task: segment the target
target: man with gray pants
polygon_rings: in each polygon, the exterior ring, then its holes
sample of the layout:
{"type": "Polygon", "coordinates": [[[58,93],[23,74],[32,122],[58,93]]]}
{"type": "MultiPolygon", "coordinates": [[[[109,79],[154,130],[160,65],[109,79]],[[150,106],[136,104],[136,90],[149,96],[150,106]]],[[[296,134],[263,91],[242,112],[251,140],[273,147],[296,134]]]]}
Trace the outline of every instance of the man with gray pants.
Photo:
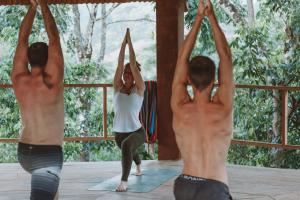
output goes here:
{"type": "Polygon", "coordinates": [[[18,158],[21,165],[24,169],[31,174],[31,191],[30,200],[52,200],[58,198],[58,189],[63,161],[62,145],[64,134],[64,117],[63,80],[64,64],[62,50],[61,48],[59,34],[53,17],[48,6],[44,0],[30,0],[31,4],[27,14],[24,18],[20,28],[18,44],[16,49],[11,77],[14,91],[19,105],[23,127],[20,134],[20,141],[18,147],[18,158]],[[28,42],[36,12],[38,5],[40,5],[45,24],[45,26],[49,39],[49,45],[42,42],[38,42],[34,43],[29,46],[28,42]],[[27,67],[29,62],[31,70],[27,67]]]}
{"type": "Polygon", "coordinates": [[[175,133],[177,142],[184,164],[182,174],[176,179],[174,187],[174,193],[177,200],[227,200],[231,199],[228,187],[228,180],[225,165],[227,154],[231,139],[233,127],[233,122],[232,118],[234,85],[233,78],[233,72],[231,52],[224,35],[218,23],[214,13],[212,3],[208,0],[205,7],[203,0],[200,0],[198,11],[193,27],[180,48],[172,89],[171,105],[173,113],[173,126],[175,133]],[[210,24],[211,24],[218,54],[220,58],[219,73],[219,88],[212,97],[212,90],[214,86],[215,74],[215,64],[211,59],[205,56],[196,56],[190,60],[190,56],[194,46],[204,17],[208,17],[210,24]],[[194,96],[190,97],[186,87],[190,83],[193,89],[194,96]]]}

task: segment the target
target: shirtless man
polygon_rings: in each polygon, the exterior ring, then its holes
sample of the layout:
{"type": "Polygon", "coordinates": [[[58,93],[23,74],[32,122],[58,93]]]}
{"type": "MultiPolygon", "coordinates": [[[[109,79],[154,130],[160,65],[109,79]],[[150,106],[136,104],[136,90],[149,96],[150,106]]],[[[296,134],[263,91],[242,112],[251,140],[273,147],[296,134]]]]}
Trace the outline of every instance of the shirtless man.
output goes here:
{"type": "Polygon", "coordinates": [[[54,19],[45,1],[41,0],[30,0],[31,4],[27,14],[23,20],[20,28],[19,39],[14,59],[13,68],[11,76],[14,91],[19,105],[23,127],[20,134],[20,140],[18,146],[18,159],[22,167],[31,174],[31,191],[30,200],[52,200],[58,197],[58,189],[60,178],[60,174],[63,162],[63,158],[62,147],[64,131],[64,112],[63,89],[63,82],[64,64],[59,35],[54,19]],[[28,42],[37,8],[40,5],[46,29],[49,39],[49,46],[45,43],[40,42],[29,45],[28,42]],[[27,67],[29,62],[31,70],[27,67]]]}
{"type": "Polygon", "coordinates": [[[216,17],[214,13],[212,3],[208,0],[206,5],[200,0],[197,16],[192,29],[185,40],[180,50],[173,82],[172,90],[171,105],[173,113],[173,126],[175,133],[178,146],[180,150],[184,165],[182,173],[176,180],[174,186],[174,194],[177,200],[226,200],[231,199],[228,187],[228,179],[225,164],[232,135],[233,125],[233,95],[234,91],[233,72],[231,52],[224,35],[218,24],[216,17]],[[219,87],[214,96],[211,95],[214,84],[215,74],[215,65],[213,61],[207,57],[201,56],[197,56],[189,60],[193,48],[203,19],[206,15],[212,27],[213,34],[215,41],[218,54],[220,58],[219,73],[219,87]],[[188,84],[192,85],[194,96],[192,99],[189,95],[187,89],[188,84]]]}

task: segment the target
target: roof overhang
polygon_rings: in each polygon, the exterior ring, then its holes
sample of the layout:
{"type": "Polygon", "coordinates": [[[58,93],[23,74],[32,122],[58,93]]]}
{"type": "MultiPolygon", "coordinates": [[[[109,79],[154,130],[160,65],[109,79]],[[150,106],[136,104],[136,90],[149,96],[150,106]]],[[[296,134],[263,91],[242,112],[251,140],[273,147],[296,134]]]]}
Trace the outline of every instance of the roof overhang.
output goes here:
{"type": "MultiPolygon", "coordinates": [[[[156,0],[47,0],[48,4],[76,4],[93,3],[120,3],[137,2],[156,2],[156,0]]],[[[0,0],[0,5],[26,5],[30,4],[30,1],[28,0],[0,0]]]]}

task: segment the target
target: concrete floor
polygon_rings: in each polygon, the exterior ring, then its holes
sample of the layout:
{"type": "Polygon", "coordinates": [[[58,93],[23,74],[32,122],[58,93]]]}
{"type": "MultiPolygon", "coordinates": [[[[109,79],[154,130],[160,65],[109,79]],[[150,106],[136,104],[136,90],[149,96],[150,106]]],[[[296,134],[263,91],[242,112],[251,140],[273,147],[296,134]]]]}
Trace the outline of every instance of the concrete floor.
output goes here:
{"type": "MultiPolygon", "coordinates": [[[[142,200],[140,199],[170,200],[174,199],[172,190],[174,177],[149,193],[119,193],[108,191],[87,191],[88,188],[117,175],[121,172],[120,162],[97,162],[95,163],[65,163],[62,171],[62,175],[60,185],[60,199],[65,200],[142,200]]],[[[300,200],[300,170],[293,170],[275,169],[254,167],[238,166],[228,165],[229,181],[229,185],[233,198],[237,200],[300,200]]],[[[17,164],[0,164],[0,200],[24,200],[29,199],[30,181],[30,176],[17,164]]],[[[183,164],[179,161],[143,161],[143,168],[181,168],[183,164]]]]}

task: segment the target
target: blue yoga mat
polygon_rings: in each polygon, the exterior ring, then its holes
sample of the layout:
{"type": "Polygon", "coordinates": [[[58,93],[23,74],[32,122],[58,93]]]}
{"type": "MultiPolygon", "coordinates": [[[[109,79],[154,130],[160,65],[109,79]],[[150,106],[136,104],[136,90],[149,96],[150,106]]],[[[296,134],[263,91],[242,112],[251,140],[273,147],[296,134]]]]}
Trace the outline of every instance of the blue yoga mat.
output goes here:
{"type": "MultiPolygon", "coordinates": [[[[145,193],[149,192],[153,190],[161,185],[170,179],[180,174],[180,170],[178,169],[146,169],[142,171],[143,175],[141,176],[130,175],[128,179],[128,185],[127,192],[145,193]]],[[[89,190],[100,190],[111,191],[115,191],[115,189],[120,182],[121,178],[121,175],[118,175],[102,182],[88,189],[89,190]]]]}

